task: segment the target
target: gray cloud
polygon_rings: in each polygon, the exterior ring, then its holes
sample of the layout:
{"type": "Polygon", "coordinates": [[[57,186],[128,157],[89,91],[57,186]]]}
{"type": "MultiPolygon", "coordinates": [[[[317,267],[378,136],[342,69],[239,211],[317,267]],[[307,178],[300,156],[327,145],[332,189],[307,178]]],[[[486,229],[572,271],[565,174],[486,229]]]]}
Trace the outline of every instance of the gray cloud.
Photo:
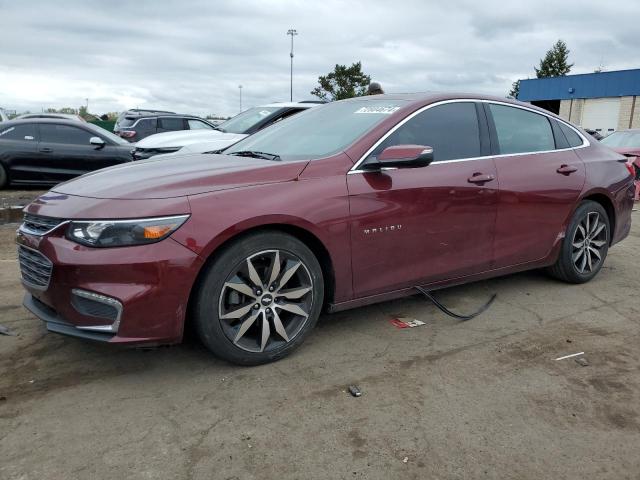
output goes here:
{"type": "Polygon", "coordinates": [[[0,0],[3,46],[0,50],[0,106],[18,110],[81,105],[89,98],[91,111],[99,113],[139,106],[166,108],[203,115],[208,113],[235,114],[238,109],[238,85],[243,84],[243,106],[289,100],[289,38],[285,34],[288,28],[296,27],[294,70],[294,99],[307,99],[319,76],[330,71],[335,64],[362,61],[365,72],[392,92],[452,90],[505,94],[514,79],[534,76],[533,67],[558,37],[568,42],[575,73],[589,72],[603,63],[607,69],[638,68],[636,20],[640,14],[640,4],[631,0],[620,1],[603,8],[601,1],[472,1],[468,0],[375,2],[371,1],[186,1],[62,0],[58,2],[0,0]]]}

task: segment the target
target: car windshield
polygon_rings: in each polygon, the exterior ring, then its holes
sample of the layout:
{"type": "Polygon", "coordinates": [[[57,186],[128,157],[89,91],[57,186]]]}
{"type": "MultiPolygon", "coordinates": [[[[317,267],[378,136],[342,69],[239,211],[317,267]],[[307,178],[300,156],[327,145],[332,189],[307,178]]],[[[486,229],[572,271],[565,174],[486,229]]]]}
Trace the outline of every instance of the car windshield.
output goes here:
{"type": "Polygon", "coordinates": [[[251,151],[264,152],[279,156],[282,161],[289,161],[320,158],[332,155],[345,149],[366,132],[403,106],[405,102],[396,100],[362,100],[331,103],[307,110],[275,124],[235,144],[223,152],[226,154],[251,151]]]}
{"type": "Polygon", "coordinates": [[[100,136],[105,137],[117,144],[122,145],[131,145],[130,143],[118,136],[107,130],[95,125],[91,124],[87,124],[86,126],[100,136]]]}
{"type": "Polygon", "coordinates": [[[281,109],[281,107],[254,107],[243,112],[221,124],[217,128],[226,133],[232,133],[243,134],[252,127],[273,113],[281,109]]]}
{"type": "Polygon", "coordinates": [[[601,144],[602,143],[612,148],[640,148],[640,132],[623,132],[615,132],[606,137],[601,140],[601,144]]]}

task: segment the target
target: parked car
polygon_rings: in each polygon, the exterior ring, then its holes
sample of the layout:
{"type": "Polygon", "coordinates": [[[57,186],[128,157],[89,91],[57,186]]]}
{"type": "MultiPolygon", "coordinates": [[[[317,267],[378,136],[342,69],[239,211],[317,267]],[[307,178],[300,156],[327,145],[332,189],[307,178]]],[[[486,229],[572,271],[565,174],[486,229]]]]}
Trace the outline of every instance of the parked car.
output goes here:
{"type": "Polygon", "coordinates": [[[640,129],[632,129],[630,130],[618,131],[613,133],[602,139],[601,143],[613,149],[617,152],[624,155],[629,158],[629,163],[633,164],[636,185],[635,200],[640,199],[640,129]]]}
{"type": "Polygon", "coordinates": [[[215,128],[215,125],[201,118],[194,116],[178,114],[137,111],[131,114],[124,115],[124,118],[118,120],[114,128],[114,133],[130,142],[137,142],[151,135],[158,133],[179,131],[182,130],[199,130],[204,129],[209,131],[215,128]]]}
{"type": "Polygon", "coordinates": [[[213,130],[171,132],[153,135],[137,143],[133,154],[136,160],[145,159],[162,154],[201,153],[220,150],[266,127],[293,115],[317,106],[319,102],[291,102],[287,103],[275,103],[251,108],[220,124],[213,130]]]}
{"type": "Polygon", "coordinates": [[[586,128],[583,130],[585,131],[594,138],[599,141],[603,139],[605,137],[597,131],[592,129],[586,128]]]}
{"type": "Polygon", "coordinates": [[[74,120],[38,119],[14,120],[0,124],[0,189],[10,184],[19,185],[50,185],[62,182],[91,171],[114,165],[131,161],[130,144],[110,132],[91,124],[74,120]]]}
{"type": "Polygon", "coordinates": [[[177,112],[163,110],[149,109],[130,109],[120,113],[118,116],[114,125],[114,133],[118,128],[121,121],[127,116],[131,117],[135,117],[136,115],[149,114],[174,114],[177,112]]]}
{"type": "Polygon", "coordinates": [[[117,344],[160,344],[180,342],[188,313],[202,341],[215,355],[238,364],[258,364],[280,359],[300,345],[313,328],[322,309],[336,311],[413,294],[417,285],[428,290],[545,266],[555,277],[571,283],[589,282],[601,269],[610,247],[626,237],[630,229],[633,181],[622,157],[577,128],[543,109],[497,97],[419,94],[367,96],[326,104],[245,138],[219,155],[183,155],[178,163],[171,158],[116,166],[58,186],[28,206],[17,239],[26,307],[55,332],[117,344]]]}
{"type": "Polygon", "coordinates": [[[16,117],[16,120],[35,119],[57,119],[70,120],[82,122],[86,122],[86,120],[79,115],[74,114],[52,113],[27,113],[16,117]]]}

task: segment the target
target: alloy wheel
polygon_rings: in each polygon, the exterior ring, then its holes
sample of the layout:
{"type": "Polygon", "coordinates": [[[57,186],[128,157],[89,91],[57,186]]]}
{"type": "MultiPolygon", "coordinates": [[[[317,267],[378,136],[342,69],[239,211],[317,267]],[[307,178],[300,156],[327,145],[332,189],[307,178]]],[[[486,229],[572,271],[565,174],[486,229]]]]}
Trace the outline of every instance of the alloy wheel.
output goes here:
{"type": "Polygon", "coordinates": [[[235,267],[223,285],[218,308],[218,315],[223,330],[228,339],[238,347],[251,352],[267,352],[280,348],[298,335],[308,320],[313,304],[313,282],[309,271],[302,260],[294,254],[283,250],[265,250],[250,256],[235,267]]]}
{"type": "Polygon", "coordinates": [[[600,217],[599,212],[588,212],[579,223],[575,231],[572,243],[572,261],[577,271],[581,274],[588,274],[596,270],[602,261],[602,248],[607,244],[608,238],[608,233],[606,224],[600,217]]]}

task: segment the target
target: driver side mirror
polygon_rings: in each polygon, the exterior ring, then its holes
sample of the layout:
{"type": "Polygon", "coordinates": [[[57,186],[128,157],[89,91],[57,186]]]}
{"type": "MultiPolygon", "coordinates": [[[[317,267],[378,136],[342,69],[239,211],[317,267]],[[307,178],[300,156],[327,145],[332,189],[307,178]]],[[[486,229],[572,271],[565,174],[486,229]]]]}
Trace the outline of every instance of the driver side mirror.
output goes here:
{"type": "Polygon", "coordinates": [[[397,145],[385,148],[379,155],[376,162],[370,164],[370,168],[377,166],[382,169],[387,168],[418,168],[427,166],[434,161],[433,148],[429,146],[417,145],[397,145]]]}
{"type": "Polygon", "coordinates": [[[100,148],[104,147],[105,143],[103,139],[99,137],[95,136],[93,137],[91,137],[89,141],[90,144],[100,148]]]}

